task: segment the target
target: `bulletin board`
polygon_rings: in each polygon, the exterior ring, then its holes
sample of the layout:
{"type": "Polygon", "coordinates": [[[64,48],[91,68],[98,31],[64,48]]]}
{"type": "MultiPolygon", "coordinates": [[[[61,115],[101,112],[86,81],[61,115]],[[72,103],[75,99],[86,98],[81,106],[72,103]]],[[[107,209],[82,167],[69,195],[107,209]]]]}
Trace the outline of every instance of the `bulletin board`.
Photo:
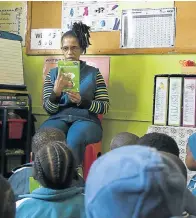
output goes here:
{"type": "MultiPolygon", "coordinates": [[[[91,32],[91,46],[87,49],[87,54],[99,55],[124,54],[157,54],[180,53],[196,53],[196,30],[193,25],[196,21],[196,2],[192,1],[178,1],[174,3],[177,9],[176,24],[176,40],[175,47],[169,48],[158,48],[136,49],[120,49],[120,31],[104,32],[91,32]]],[[[26,41],[26,53],[29,55],[47,55],[62,54],[61,50],[31,50],[30,46],[31,34],[31,29],[56,28],[61,28],[61,12],[62,2],[52,1],[29,1],[28,4],[27,34],[26,41]]]]}

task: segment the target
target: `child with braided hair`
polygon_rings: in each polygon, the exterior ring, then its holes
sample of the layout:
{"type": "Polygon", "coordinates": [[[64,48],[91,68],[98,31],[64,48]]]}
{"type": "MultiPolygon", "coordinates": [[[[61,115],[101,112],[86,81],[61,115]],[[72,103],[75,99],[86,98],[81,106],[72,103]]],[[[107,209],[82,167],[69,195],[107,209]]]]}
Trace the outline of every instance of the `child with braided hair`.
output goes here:
{"type": "Polygon", "coordinates": [[[0,200],[1,198],[0,205],[0,217],[3,218],[14,218],[15,216],[16,207],[14,194],[12,189],[10,185],[6,179],[2,176],[0,174],[0,200]]]}
{"type": "MultiPolygon", "coordinates": [[[[19,200],[19,195],[25,194],[29,194],[30,192],[29,178],[32,176],[32,170],[33,162],[27,164],[25,164],[13,170],[13,174],[12,175],[8,180],[10,183],[14,192],[16,200],[19,200]]],[[[34,157],[39,150],[47,145],[47,143],[52,142],[58,141],[65,142],[65,134],[60,130],[56,128],[41,128],[43,129],[39,129],[33,137],[32,140],[32,159],[34,162],[34,157]]],[[[73,180],[74,185],[81,186],[85,185],[83,180],[76,172],[75,175],[75,180],[73,180]]]]}
{"type": "Polygon", "coordinates": [[[59,217],[68,218],[81,218],[85,217],[84,206],[84,194],[83,196],[84,189],[79,187],[71,187],[72,181],[74,176],[75,168],[75,160],[73,155],[70,149],[62,142],[57,141],[55,142],[50,142],[36,153],[35,158],[33,169],[33,176],[36,181],[40,184],[40,188],[33,190],[31,194],[23,195],[21,200],[16,203],[17,207],[16,218],[25,218],[29,217],[34,218],[61,218],[59,217]]]}
{"type": "Polygon", "coordinates": [[[109,98],[105,82],[102,75],[98,69],[88,65],[83,61],[80,60],[80,55],[86,53],[86,50],[90,44],[90,28],[86,25],[80,22],[78,23],[74,23],[72,29],[62,35],[61,42],[63,55],[66,61],[80,61],[80,92],[75,92],[71,91],[67,92],[63,92],[64,88],[72,87],[72,83],[62,74],[58,74],[58,68],[51,69],[45,78],[43,92],[43,106],[46,111],[50,115],[49,119],[44,122],[41,127],[52,127],[61,129],[66,135],[67,144],[73,152],[76,159],[76,164],[79,165],[82,163],[86,145],[100,141],[102,137],[102,129],[100,121],[98,118],[98,114],[104,114],[108,112],[109,106],[109,98]]]}

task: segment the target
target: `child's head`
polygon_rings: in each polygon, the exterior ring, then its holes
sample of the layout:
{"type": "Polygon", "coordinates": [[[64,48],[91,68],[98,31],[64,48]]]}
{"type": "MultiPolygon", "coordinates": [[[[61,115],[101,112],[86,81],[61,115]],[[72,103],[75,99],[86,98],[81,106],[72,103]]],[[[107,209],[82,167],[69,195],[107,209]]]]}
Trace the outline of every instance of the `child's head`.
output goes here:
{"type": "Polygon", "coordinates": [[[112,150],[119,147],[126,145],[132,145],[136,144],[137,140],[138,142],[139,137],[136,135],[132,133],[126,132],[120,132],[122,133],[118,133],[112,140],[110,146],[111,150],[112,150]]]}
{"type": "Polygon", "coordinates": [[[32,151],[33,155],[35,155],[39,149],[43,147],[50,142],[59,141],[65,142],[65,134],[60,130],[56,128],[40,128],[35,134],[32,139],[32,151]]]}
{"type": "Polygon", "coordinates": [[[170,157],[159,152],[156,149],[144,146],[136,146],[126,146],[110,151],[102,156],[93,163],[86,181],[85,194],[85,206],[87,218],[102,217],[107,217],[120,218],[118,217],[128,218],[132,217],[139,218],[139,217],[148,218],[157,217],[162,218],[176,216],[181,216],[185,209],[184,205],[186,194],[186,180],[179,166],[170,157]]]}
{"type": "Polygon", "coordinates": [[[49,143],[38,151],[35,156],[35,159],[33,169],[33,175],[36,180],[44,187],[54,189],[62,189],[67,188],[71,185],[75,171],[75,160],[72,153],[66,145],[65,143],[57,141],[54,141],[49,143]]]}
{"type": "Polygon", "coordinates": [[[162,151],[166,152],[171,153],[179,157],[179,149],[177,144],[174,139],[167,135],[162,133],[149,133],[147,134],[146,134],[137,141],[138,146],[139,145],[143,145],[155,148],[160,151],[162,151]]]}
{"type": "Polygon", "coordinates": [[[7,180],[0,175],[0,208],[0,217],[3,218],[14,218],[15,216],[16,207],[14,194],[12,189],[11,188],[11,187],[7,180]]]}

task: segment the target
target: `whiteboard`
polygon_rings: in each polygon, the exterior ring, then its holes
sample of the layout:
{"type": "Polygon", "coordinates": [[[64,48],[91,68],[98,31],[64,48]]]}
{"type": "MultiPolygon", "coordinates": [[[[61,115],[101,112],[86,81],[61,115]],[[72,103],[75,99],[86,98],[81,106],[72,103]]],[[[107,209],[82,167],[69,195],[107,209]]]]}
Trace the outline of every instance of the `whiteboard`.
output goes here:
{"type": "Polygon", "coordinates": [[[24,85],[23,67],[22,50],[21,42],[19,41],[11,40],[0,38],[0,84],[11,85],[24,85]]]}

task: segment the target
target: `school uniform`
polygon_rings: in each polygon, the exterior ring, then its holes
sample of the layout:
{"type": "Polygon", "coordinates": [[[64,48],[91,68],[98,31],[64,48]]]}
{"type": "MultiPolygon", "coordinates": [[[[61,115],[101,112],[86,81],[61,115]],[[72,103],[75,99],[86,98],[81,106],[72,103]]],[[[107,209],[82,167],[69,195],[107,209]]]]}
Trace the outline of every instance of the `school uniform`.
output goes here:
{"type": "Polygon", "coordinates": [[[55,190],[41,187],[41,188],[36,189],[30,194],[19,196],[22,199],[16,202],[16,218],[71,218],[85,218],[84,201],[84,189],[75,187],[70,188],[61,190],[55,190]]]}

